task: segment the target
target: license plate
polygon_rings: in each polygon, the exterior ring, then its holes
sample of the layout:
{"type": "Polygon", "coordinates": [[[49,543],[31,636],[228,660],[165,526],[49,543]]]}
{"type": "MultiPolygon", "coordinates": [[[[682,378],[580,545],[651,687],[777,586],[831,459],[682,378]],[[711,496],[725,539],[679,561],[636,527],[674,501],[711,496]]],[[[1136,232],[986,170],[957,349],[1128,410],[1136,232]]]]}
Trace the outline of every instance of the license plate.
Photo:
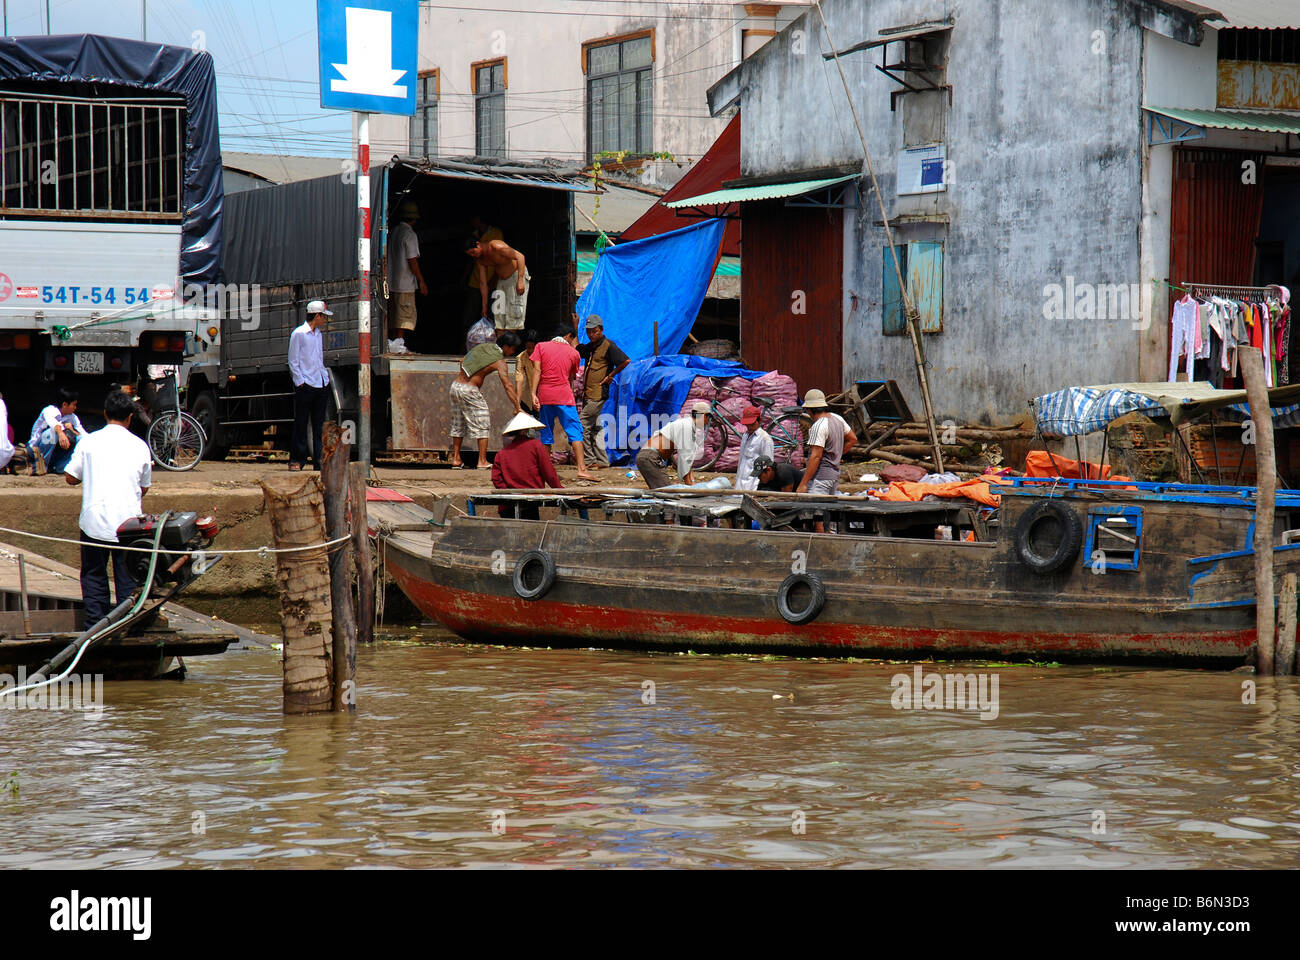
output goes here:
{"type": "Polygon", "coordinates": [[[93,374],[102,375],[104,371],[104,354],[99,351],[76,351],[74,355],[74,373],[79,374],[93,374]]]}

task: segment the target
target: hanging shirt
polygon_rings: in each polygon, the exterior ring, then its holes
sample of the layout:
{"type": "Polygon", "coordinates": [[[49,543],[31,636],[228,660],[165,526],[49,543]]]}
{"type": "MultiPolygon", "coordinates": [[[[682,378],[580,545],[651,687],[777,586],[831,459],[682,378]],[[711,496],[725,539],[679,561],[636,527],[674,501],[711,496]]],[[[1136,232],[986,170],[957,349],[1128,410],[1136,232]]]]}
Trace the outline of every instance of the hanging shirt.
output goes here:
{"type": "Polygon", "coordinates": [[[1175,303],[1171,320],[1171,349],[1168,382],[1177,382],[1178,360],[1180,356],[1186,356],[1186,375],[1189,382],[1194,379],[1193,371],[1196,354],[1199,348],[1197,328],[1198,312],[1198,305],[1190,296],[1186,295],[1175,303]]]}
{"type": "Polygon", "coordinates": [[[14,453],[14,447],[9,435],[10,431],[6,405],[4,401],[0,398],[0,469],[6,468],[14,453]]]}
{"type": "Polygon", "coordinates": [[[759,456],[774,457],[774,446],[770,435],[761,428],[751,432],[742,433],[736,477],[736,489],[745,490],[758,490],[759,480],[753,469],[754,461],[759,456]]]}

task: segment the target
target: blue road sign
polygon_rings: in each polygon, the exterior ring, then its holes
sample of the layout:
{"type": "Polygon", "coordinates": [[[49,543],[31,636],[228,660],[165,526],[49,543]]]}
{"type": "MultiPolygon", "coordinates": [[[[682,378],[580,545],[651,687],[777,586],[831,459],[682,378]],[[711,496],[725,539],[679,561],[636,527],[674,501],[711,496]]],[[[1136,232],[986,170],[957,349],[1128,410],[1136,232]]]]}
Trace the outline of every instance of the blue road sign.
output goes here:
{"type": "Polygon", "coordinates": [[[323,108],[366,112],[411,115],[415,112],[417,80],[418,0],[318,0],[318,21],[320,72],[320,101],[323,108]]]}

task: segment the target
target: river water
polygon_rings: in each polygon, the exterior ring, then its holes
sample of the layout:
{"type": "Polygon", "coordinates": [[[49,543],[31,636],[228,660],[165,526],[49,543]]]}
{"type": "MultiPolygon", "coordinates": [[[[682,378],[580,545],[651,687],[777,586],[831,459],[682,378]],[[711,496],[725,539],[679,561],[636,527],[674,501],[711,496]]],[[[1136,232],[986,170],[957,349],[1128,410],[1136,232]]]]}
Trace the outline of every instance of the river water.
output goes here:
{"type": "Polygon", "coordinates": [[[1292,867],[1300,860],[1300,681],[1260,679],[1252,705],[1243,675],[1166,669],[926,664],[923,673],[979,672],[997,680],[997,718],[961,709],[913,709],[893,677],[915,678],[912,664],[465,646],[425,628],[404,642],[382,642],[358,654],[358,712],[353,716],[283,717],[278,654],[262,648],[191,660],[186,681],[109,684],[99,720],[69,711],[0,710],[1,866],[94,867],[622,866],[1105,867],[1292,867]]]}

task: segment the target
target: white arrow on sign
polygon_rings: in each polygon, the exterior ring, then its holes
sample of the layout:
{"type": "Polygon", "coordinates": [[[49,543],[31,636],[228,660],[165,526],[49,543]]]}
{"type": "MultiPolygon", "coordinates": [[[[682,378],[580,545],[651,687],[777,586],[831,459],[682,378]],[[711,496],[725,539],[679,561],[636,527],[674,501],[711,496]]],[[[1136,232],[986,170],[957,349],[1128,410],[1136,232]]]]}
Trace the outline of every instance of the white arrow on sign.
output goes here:
{"type": "Polygon", "coordinates": [[[345,7],[347,62],[331,64],[344,78],[331,80],[331,91],[381,97],[402,98],[407,97],[407,87],[395,85],[408,71],[392,69],[392,16],[390,11],[345,7]]]}

